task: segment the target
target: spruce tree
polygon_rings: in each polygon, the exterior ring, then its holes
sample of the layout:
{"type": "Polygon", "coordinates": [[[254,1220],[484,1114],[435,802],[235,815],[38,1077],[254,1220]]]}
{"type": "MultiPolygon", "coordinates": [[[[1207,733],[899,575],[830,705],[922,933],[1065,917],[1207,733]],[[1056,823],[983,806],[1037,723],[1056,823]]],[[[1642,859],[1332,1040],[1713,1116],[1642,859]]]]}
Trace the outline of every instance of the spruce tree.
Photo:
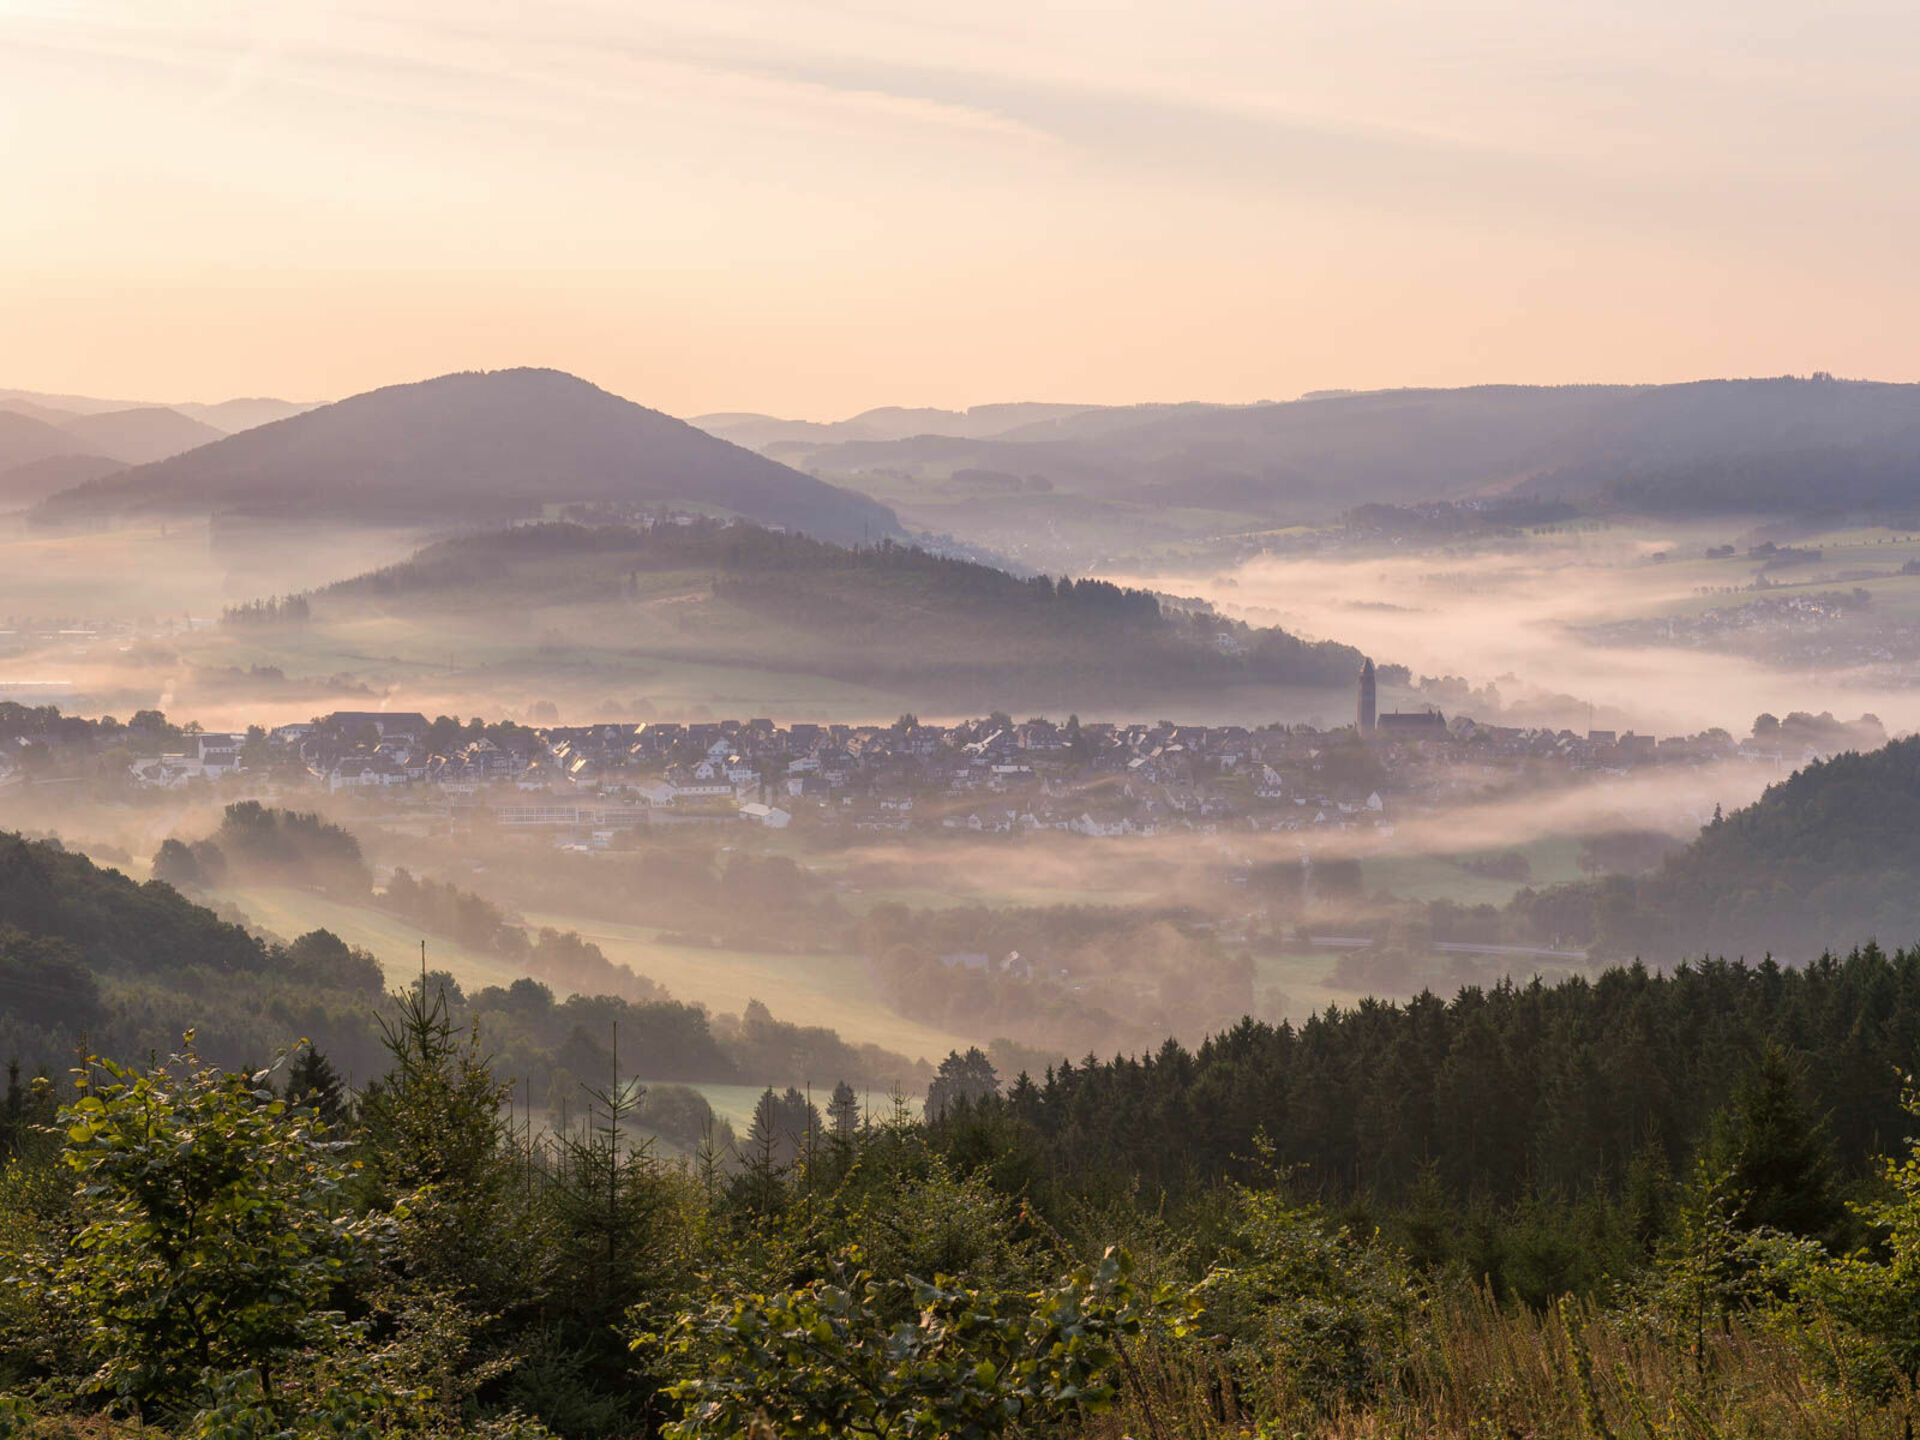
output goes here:
{"type": "Polygon", "coordinates": [[[860,1116],[857,1097],[851,1085],[843,1080],[836,1085],[827,1108],[828,1123],[833,1134],[842,1138],[851,1138],[858,1129],[860,1116]]]}
{"type": "Polygon", "coordinates": [[[1770,1228],[1805,1237],[1825,1237],[1843,1217],[1844,1209],[1837,1195],[1835,1165],[1824,1125],[1806,1100],[1800,1068],[1786,1050],[1769,1042],[1737,1093],[1720,1141],[1726,1148],[1729,1179],[1737,1198],[1735,1216],[1742,1228],[1770,1228]]]}

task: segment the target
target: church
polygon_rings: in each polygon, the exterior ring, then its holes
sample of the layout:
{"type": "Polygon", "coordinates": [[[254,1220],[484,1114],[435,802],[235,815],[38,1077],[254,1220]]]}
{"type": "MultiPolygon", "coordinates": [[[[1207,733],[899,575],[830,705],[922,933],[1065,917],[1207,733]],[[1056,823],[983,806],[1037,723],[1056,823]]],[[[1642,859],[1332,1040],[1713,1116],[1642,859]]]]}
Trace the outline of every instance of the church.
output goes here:
{"type": "Polygon", "coordinates": [[[1378,735],[1397,740],[1422,740],[1445,739],[1449,734],[1444,714],[1436,709],[1379,714],[1377,706],[1377,676],[1374,664],[1370,657],[1364,660],[1358,686],[1357,731],[1365,739],[1378,735]]]}

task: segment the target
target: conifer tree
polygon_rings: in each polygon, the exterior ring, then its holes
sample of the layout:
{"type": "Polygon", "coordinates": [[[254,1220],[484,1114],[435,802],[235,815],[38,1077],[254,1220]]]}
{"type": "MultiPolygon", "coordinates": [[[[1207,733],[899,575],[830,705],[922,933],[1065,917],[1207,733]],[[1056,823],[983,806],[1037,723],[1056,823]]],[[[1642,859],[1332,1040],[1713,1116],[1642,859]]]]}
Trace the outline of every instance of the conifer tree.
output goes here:
{"type": "Polygon", "coordinates": [[[858,1129],[860,1116],[857,1097],[851,1085],[842,1079],[835,1087],[827,1109],[828,1122],[833,1135],[843,1138],[851,1138],[858,1129]]]}
{"type": "Polygon", "coordinates": [[[1843,1216],[1831,1148],[1824,1125],[1806,1100],[1799,1068],[1785,1050],[1770,1041],[1740,1087],[1719,1143],[1725,1145],[1729,1181],[1738,1198],[1735,1211],[1738,1223],[1747,1230],[1764,1227],[1814,1239],[1827,1235],[1843,1216]]]}

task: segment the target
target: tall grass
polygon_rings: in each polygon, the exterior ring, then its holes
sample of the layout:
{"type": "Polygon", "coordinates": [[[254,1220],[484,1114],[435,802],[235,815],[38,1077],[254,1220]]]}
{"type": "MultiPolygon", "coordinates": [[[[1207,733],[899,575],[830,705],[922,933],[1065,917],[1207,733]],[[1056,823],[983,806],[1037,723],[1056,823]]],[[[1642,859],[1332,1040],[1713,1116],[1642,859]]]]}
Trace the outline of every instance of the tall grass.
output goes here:
{"type": "Polygon", "coordinates": [[[1700,1348],[1674,1342],[1633,1314],[1572,1301],[1542,1313],[1496,1302],[1482,1292],[1463,1291],[1436,1298],[1425,1308],[1409,1358],[1382,1393],[1363,1403],[1318,1410],[1284,1369],[1230,1372],[1224,1352],[1166,1341],[1144,1346],[1133,1356],[1133,1379],[1119,1408],[1088,1424],[1084,1440],[1211,1440],[1215,1437],[1307,1437],[1311,1440],[1744,1440],[1913,1440],[1917,1406],[1911,1389],[1864,1396],[1834,1378],[1845,1370],[1838,1340],[1818,1326],[1806,1336],[1788,1337],[1735,1321],[1711,1333],[1700,1348]]]}

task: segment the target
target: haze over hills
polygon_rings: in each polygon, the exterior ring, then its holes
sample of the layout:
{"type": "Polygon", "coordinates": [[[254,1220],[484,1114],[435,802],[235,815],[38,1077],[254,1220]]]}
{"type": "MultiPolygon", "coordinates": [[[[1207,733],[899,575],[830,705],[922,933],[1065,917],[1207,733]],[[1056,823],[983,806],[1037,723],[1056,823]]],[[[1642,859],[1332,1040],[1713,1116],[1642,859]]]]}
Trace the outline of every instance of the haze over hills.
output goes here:
{"type": "Polygon", "coordinates": [[[919,435],[943,435],[970,438],[990,438],[1037,423],[1055,421],[1111,407],[1035,402],[983,404],[961,411],[927,407],[877,407],[842,421],[818,422],[785,419],[747,412],[725,412],[692,417],[690,423],[730,442],[757,449],[781,445],[896,440],[919,435]]]}
{"type": "Polygon", "coordinates": [[[438,542],[407,561],[331,587],[314,597],[314,623],[379,616],[438,628],[479,623],[494,639],[535,632],[586,651],[693,660],[710,665],[804,673],[842,682],[899,686],[934,703],[955,704],[977,696],[1010,704],[1087,704],[1250,687],[1345,687],[1359,670],[1359,651],[1164,607],[1154,596],[1100,582],[1019,578],[993,568],[892,544],[853,549],[743,524],[699,523],[651,527],[532,525],[438,542]]]}
{"type": "Polygon", "coordinates": [[[133,465],[165,459],[258,424],[296,414],[312,407],[273,399],[239,399],[210,404],[152,405],[5,389],[0,392],[0,507],[29,505],[63,489],[99,479],[133,465]]]}
{"type": "Polygon", "coordinates": [[[58,456],[82,453],[84,448],[76,437],[46,420],[30,414],[0,410],[0,474],[17,466],[58,456]]]}
{"type": "Polygon", "coordinates": [[[165,458],[223,437],[226,432],[167,407],[145,407],[74,414],[22,402],[17,408],[0,405],[0,469],[55,455],[88,454],[129,465],[165,458]]]}
{"type": "Polygon", "coordinates": [[[12,410],[63,424],[69,417],[84,417],[129,410],[168,409],[229,434],[316,408],[317,402],[297,402],[269,397],[240,397],[214,402],[166,402],[119,400],[16,389],[0,389],[0,410],[12,410]]]}
{"type": "Polygon", "coordinates": [[[74,417],[61,427],[89,452],[130,465],[142,464],[172,456],[224,437],[226,431],[173,409],[157,405],[74,417]]]}
{"type": "Polygon", "coordinates": [[[1347,645],[1308,642],[1280,629],[1255,629],[1100,582],[1033,579],[891,543],[852,548],[736,522],[699,520],[651,527],[539,523],[439,540],[401,562],[308,593],[296,607],[266,603],[216,629],[171,639],[168,650],[182,661],[180,692],[209,697],[220,674],[236,685],[270,672],[266,696],[381,694],[392,707],[434,710],[550,700],[568,712],[690,714],[724,705],[731,712],[861,720],[912,710],[940,714],[1019,708],[1022,713],[1203,713],[1237,723],[1345,713],[1361,656],[1347,645]]]}
{"type": "Polygon", "coordinates": [[[78,453],[48,455],[0,470],[0,510],[30,506],[60,491],[123,471],[128,467],[123,462],[98,455],[78,453]]]}
{"type": "Polygon", "coordinates": [[[1913,883],[1920,872],[1920,736],[1909,736],[1864,752],[1849,750],[1813,762],[1772,786],[1753,804],[1716,816],[1691,842],[1640,874],[1607,876],[1524,895],[1515,906],[1532,909],[1560,935],[1594,947],[1596,954],[1666,964],[1705,954],[1774,957],[1786,963],[1810,963],[1822,953],[1876,941],[1892,947],[1920,930],[1920,902],[1913,883]]]}
{"type": "Polygon", "coordinates": [[[56,495],[40,507],[38,518],[56,522],[145,514],[227,513],[267,519],[315,519],[379,525],[444,524],[522,518],[554,505],[677,506],[723,511],[837,540],[875,539],[900,532],[893,512],[866,497],[837,488],[555,370],[468,372],[377,390],[226,438],[178,456],[56,495]]]}
{"type": "MultiPolygon", "coordinates": [[[[889,438],[863,432],[868,416],[800,432],[734,425],[769,454],[828,480],[864,490],[893,506],[908,522],[1026,557],[1082,559],[1152,538],[1327,521],[1358,504],[1461,500],[1520,491],[1600,507],[1673,513],[1804,510],[1808,505],[1898,507],[1920,501],[1920,386],[1785,378],[1666,385],[1506,386],[1332,394],[1287,403],[1233,406],[1068,407],[990,432],[927,412],[920,433],[889,438]]],[[[1023,406],[978,407],[1004,415],[1023,406]]]]}
{"type": "Polygon", "coordinates": [[[296,415],[318,407],[318,402],[292,402],[270,397],[238,397],[214,403],[185,402],[168,407],[229,434],[296,415]]]}

